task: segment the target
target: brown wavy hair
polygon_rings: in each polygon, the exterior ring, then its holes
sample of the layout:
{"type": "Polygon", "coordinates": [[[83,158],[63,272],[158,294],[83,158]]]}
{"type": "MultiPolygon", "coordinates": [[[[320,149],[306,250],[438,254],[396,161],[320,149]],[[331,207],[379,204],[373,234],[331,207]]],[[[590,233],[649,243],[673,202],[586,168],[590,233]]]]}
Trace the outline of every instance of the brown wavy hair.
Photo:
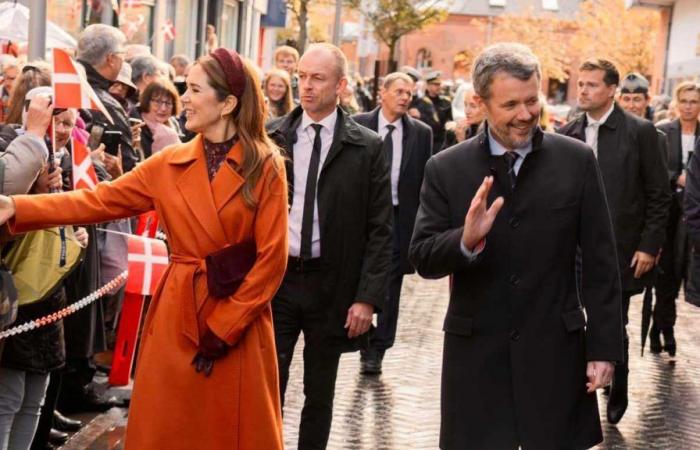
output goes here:
{"type": "Polygon", "coordinates": [[[31,89],[42,86],[51,86],[51,67],[48,63],[41,61],[36,61],[27,64],[23,67],[20,74],[14,84],[9,100],[10,107],[6,119],[6,124],[21,124],[22,120],[22,113],[26,95],[31,89]]]}
{"type": "MultiPolygon", "coordinates": [[[[245,180],[242,190],[245,204],[252,209],[257,208],[257,201],[254,196],[253,192],[262,174],[264,163],[267,158],[272,155],[273,168],[278,172],[281,163],[280,150],[268,136],[264,126],[266,118],[264,96],[260,87],[261,83],[253,64],[245,58],[241,58],[246,85],[242,96],[238,100],[238,104],[230,114],[228,118],[235,127],[244,151],[241,173],[245,180]]],[[[209,85],[215,90],[218,101],[223,102],[229,95],[233,95],[227,84],[224,72],[218,62],[212,56],[206,55],[199,58],[196,63],[200,65],[207,75],[209,85]]]]}

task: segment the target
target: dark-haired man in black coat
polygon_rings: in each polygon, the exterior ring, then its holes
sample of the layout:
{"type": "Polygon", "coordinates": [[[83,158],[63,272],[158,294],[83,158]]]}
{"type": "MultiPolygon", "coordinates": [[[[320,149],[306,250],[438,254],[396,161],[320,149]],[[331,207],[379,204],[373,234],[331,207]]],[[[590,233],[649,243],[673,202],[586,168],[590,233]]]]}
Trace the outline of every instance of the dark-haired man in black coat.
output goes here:
{"type": "MultiPolygon", "coordinates": [[[[658,147],[658,133],[652,123],[626,112],[613,101],[620,78],[618,71],[611,62],[603,59],[592,59],[582,63],[579,69],[578,98],[579,107],[585,112],[564,126],[559,132],[585,142],[593,148],[599,164],[615,233],[623,294],[623,319],[627,324],[630,297],[643,291],[644,287],[653,283],[654,267],[665,239],[667,220],[671,198],[668,186],[666,163],[658,147]]],[[[625,333],[625,361],[617,367],[608,402],[607,417],[610,423],[619,423],[627,408],[628,351],[629,343],[625,333]]]]}
{"type": "Polygon", "coordinates": [[[612,228],[597,164],[589,146],[567,137],[542,132],[538,126],[541,109],[539,98],[540,73],[538,60],[527,47],[517,44],[501,44],[487,48],[475,61],[473,74],[476,96],[489,124],[481,134],[432,157],[427,164],[409,257],[423,277],[436,278],[452,275],[452,286],[444,330],[440,448],[444,450],[559,449],[586,449],[603,441],[595,391],[609,383],[614,371],[614,362],[622,360],[622,326],[619,278],[612,228]],[[576,249],[581,248],[584,276],[579,290],[576,277],[576,249]]]}
{"type": "Polygon", "coordinates": [[[414,84],[411,76],[397,71],[384,77],[381,94],[381,106],[370,112],[353,115],[354,121],[380,134],[383,139],[384,151],[389,162],[394,220],[393,236],[392,269],[388,282],[387,298],[383,310],[378,316],[377,327],[371,341],[370,348],[361,352],[361,372],[367,374],[381,374],[382,359],[386,350],[393,346],[397,329],[401,288],[404,274],[415,272],[407,258],[408,250],[419,202],[419,196],[425,164],[432,154],[432,130],[425,124],[410,117],[406,112],[410,106],[414,84]]]}

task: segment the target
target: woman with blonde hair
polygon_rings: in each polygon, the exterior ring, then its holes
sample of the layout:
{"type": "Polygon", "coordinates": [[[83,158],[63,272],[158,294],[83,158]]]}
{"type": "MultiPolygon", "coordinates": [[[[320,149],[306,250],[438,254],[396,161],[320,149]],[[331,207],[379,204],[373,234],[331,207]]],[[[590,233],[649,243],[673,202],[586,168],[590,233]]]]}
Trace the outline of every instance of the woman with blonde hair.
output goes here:
{"type": "Polygon", "coordinates": [[[104,222],[156,210],[167,233],[171,253],[169,265],[154,294],[144,326],[126,434],[125,450],[158,449],[283,449],[279,388],[270,302],[284,275],[287,258],[287,188],[282,157],[265,132],[264,100],[255,70],[235,52],[220,48],[196,61],[187,78],[187,90],[182,99],[188,129],[199,134],[192,141],[167,147],[111,183],[100,183],[95,189],[43,196],[0,196],[0,224],[10,219],[13,233],[63,224],[104,222]],[[235,269],[239,286],[228,285],[220,270],[235,269]]]}
{"type": "Polygon", "coordinates": [[[263,91],[266,97],[268,104],[268,120],[272,120],[283,116],[289,113],[294,107],[294,103],[290,75],[286,71],[279,69],[270,69],[266,74],[263,80],[263,91]]]}

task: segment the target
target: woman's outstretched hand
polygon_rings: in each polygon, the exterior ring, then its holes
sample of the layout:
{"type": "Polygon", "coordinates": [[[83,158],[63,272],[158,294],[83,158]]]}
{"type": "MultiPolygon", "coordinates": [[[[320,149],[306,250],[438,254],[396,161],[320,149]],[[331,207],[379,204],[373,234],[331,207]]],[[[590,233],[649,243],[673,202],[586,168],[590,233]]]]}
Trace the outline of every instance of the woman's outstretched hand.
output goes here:
{"type": "Polygon", "coordinates": [[[10,197],[6,196],[0,195],[0,225],[4,224],[15,215],[15,206],[14,202],[10,197]]]}

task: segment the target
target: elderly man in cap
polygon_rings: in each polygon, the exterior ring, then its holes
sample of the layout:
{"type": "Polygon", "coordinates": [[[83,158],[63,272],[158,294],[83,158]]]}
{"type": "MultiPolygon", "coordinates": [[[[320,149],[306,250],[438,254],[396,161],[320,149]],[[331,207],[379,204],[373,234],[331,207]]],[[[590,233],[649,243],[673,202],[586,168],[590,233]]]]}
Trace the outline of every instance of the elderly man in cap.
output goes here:
{"type": "Polygon", "coordinates": [[[447,122],[453,120],[451,99],[441,94],[443,84],[440,71],[435,71],[426,75],[426,97],[431,101],[435,108],[437,114],[438,120],[436,125],[433,129],[433,148],[435,153],[439,152],[443,147],[445,140],[445,126],[447,122]]]}

